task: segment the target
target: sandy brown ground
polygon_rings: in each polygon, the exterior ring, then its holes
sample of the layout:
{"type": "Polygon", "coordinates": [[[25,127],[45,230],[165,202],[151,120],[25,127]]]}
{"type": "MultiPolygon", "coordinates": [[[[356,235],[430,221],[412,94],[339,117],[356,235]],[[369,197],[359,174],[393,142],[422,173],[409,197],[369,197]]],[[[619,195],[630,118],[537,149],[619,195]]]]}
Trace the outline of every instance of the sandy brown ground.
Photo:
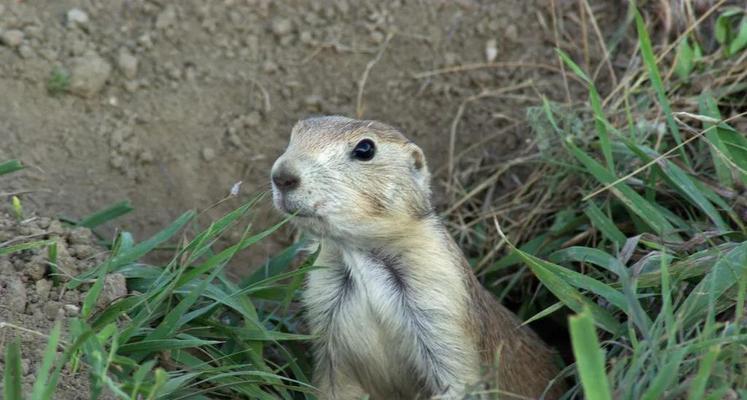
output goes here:
{"type": "MultiPolygon", "coordinates": [[[[33,1],[1,0],[0,9],[0,159],[19,158],[30,168],[2,182],[1,193],[31,190],[21,198],[28,209],[44,209],[44,214],[80,217],[121,199],[130,199],[136,211],[115,223],[143,239],[189,208],[204,208],[223,197],[234,182],[243,181],[241,200],[268,188],[268,168],[285,146],[291,125],[298,119],[314,114],[337,114],[382,120],[400,127],[424,148],[439,181],[443,180],[451,127],[460,104],[475,96],[484,95],[467,102],[456,132],[455,152],[489,136],[497,136],[479,150],[478,158],[498,158],[522,148],[527,138],[522,130],[497,131],[523,118],[526,106],[536,104],[538,92],[562,99],[564,88],[557,72],[533,64],[556,64],[546,3],[541,1],[264,1],[250,0],[200,1],[33,1]],[[515,63],[508,66],[422,76],[424,71],[489,61],[515,63]],[[52,76],[70,73],[68,93],[53,94],[47,89],[52,76]],[[359,88],[363,75],[367,76],[359,103],[359,88]]],[[[283,243],[269,242],[249,259],[256,263],[283,243]]],[[[263,212],[257,217],[261,225],[277,219],[275,213],[263,212]]]]}
{"type": "MultiPolygon", "coordinates": [[[[97,245],[89,229],[64,227],[58,220],[42,217],[36,217],[20,220],[4,212],[0,212],[0,245],[11,245],[34,240],[54,240],[57,247],[57,273],[53,273],[48,264],[48,253],[46,249],[30,249],[0,257],[0,347],[4,352],[8,342],[19,340],[21,347],[21,362],[23,374],[23,393],[30,395],[41,364],[49,333],[57,320],[63,323],[62,341],[70,342],[66,327],[67,318],[79,315],[89,284],[84,284],[74,291],[63,288],[69,278],[96,266],[107,257],[108,252],[97,245]]],[[[54,399],[88,399],[88,376],[85,368],[74,372],[66,368],[63,372],[54,399]]],[[[114,274],[106,277],[98,307],[103,308],[112,301],[127,294],[124,275],[114,274]]],[[[0,371],[5,371],[4,356],[0,360],[0,371]]],[[[59,347],[58,357],[63,353],[59,347]]],[[[113,398],[107,395],[104,399],[113,398]]]]}

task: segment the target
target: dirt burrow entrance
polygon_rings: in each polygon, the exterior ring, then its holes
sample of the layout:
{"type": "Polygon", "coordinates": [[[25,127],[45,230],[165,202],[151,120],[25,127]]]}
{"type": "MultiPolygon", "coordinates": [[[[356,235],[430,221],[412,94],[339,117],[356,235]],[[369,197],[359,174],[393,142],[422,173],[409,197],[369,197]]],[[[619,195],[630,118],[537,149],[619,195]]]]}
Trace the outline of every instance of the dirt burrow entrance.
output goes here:
{"type": "MultiPolygon", "coordinates": [[[[381,120],[399,127],[424,148],[433,169],[442,171],[447,159],[452,123],[461,104],[465,106],[456,133],[455,152],[488,137],[524,117],[525,107],[536,103],[537,92],[559,97],[565,92],[559,73],[536,65],[555,62],[545,2],[535,1],[298,1],[227,0],[218,2],[191,1],[72,1],[37,2],[2,0],[0,7],[0,159],[20,158],[30,168],[1,182],[0,193],[31,191],[21,196],[27,209],[44,210],[43,215],[83,216],[119,200],[130,199],[136,211],[116,222],[142,240],[189,208],[203,209],[223,197],[234,183],[243,180],[242,195],[230,207],[269,187],[267,174],[274,158],[282,152],[294,121],[312,114],[340,114],[381,120]],[[505,66],[449,73],[450,66],[489,62],[512,62],[505,66]]],[[[528,139],[522,130],[512,129],[500,134],[479,149],[480,157],[497,158],[518,150],[528,139]]],[[[256,263],[285,243],[268,242],[249,260],[256,263]]],[[[274,212],[260,212],[257,217],[259,226],[278,219],[274,212]]],[[[446,175],[436,174],[436,191],[446,175]]],[[[222,212],[216,208],[206,218],[222,212]]]]}

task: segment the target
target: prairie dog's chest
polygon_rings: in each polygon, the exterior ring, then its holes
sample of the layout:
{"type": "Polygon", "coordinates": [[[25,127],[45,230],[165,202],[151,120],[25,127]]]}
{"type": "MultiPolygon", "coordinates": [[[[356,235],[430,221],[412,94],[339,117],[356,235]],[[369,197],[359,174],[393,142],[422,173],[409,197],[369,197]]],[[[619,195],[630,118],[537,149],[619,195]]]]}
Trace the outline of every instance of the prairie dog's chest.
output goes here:
{"type": "Polygon", "coordinates": [[[401,345],[409,341],[412,334],[406,321],[404,298],[393,266],[367,253],[357,252],[338,252],[332,257],[320,257],[316,264],[322,268],[310,272],[304,297],[309,321],[323,348],[328,349],[337,368],[343,368],[359,374],[355,378],[364,384],[368,382],[377,387],[396,387],[401,385],[404,378],[411,379],[412,371],[407,353],[401,345]]]}

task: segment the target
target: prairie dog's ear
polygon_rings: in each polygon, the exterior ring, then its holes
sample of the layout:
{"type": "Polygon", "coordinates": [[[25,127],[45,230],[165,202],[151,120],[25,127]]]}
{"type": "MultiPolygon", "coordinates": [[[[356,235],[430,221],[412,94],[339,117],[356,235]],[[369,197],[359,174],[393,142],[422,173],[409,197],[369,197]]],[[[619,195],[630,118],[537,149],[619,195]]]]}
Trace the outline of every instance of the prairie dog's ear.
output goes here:
{"type": "Polygon", "coordinates": [[[295,137],[298,132],[306,128],[304,120],[298,120],[294,125],[291,130],[290,139],[291,141],[295,137]]]}
{"type": "Polygon", "coordinates": [[[410,171],[414,180],[421,189],[429,196],[430,194],[430,175],[425,157],[423,151],[418,146],[411,142],[406,144],[406,149],[408,153],[408,158],[410,165],[410,171]]]}

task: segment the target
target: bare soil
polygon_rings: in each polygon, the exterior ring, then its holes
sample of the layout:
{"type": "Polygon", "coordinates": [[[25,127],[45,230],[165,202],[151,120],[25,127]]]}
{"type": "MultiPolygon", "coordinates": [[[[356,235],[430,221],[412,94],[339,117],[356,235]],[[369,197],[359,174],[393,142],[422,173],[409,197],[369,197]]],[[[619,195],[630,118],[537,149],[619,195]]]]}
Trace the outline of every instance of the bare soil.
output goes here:
{"type": "MultiPolygon", "coordinates": [[[[382,120],[399,127],[424,148],[439,184],[444,179],[452,125],[460,105],[465,104],[454,139],[455,154],[480,140],[496,137],[479,148],[480,157],[498,158],[519,150],[528,139],[521,129],[500,130],[523,118],[526,106],[536,104],[538,92],[562,98],[564,91],[560,73],[537,64],[555,64],[548,4],[541,1],[298,1],[230,0],[220,1],[74,1],[34,2],[18,0],[0,0],[0,159],[19,158],[30,168],[1,182],[0,193],[31,191],[21,197],[27,209],[44,210],[42,214],[81,217],[122,199],[130,199],[136,211],[115,223],[140,238],[157,231],[188,208],[202,209],[222,198],[235,182],[243,181],[241,198],[229,206],[268,188],[268,170],[285,145],[293,122],[313,114],[337,114],[382,120]],[[508,64],[451,73],[439,69],[490,61],[508,64]],[[359,101],[359,88],[366,77],[359,101]]],[[[285,243],[274,241],[249,259],[256,263],[285,243]]],[[[278,219],[273,212],[261,212],[257,218],[260,226],[278,219]]]]}
{"type": "MultiPolygon", "coordinates": [[[[63,287],[69,278],[96,266],[107,257],[108,252],[96,244],[92,232],[86,228],[67,228],[58,220],[40,217],[34,217],[21,221],[5,212],[0,212],[0,244],[12,245],[27,240],[54,240],[57,247],[57,270],[53,272],[48,262],[47,249],[30,249],[0,257],[0,348],[5,349],[8,342],[18,340],[21,345],[23,380],[23,393],[30,394],[42,360],[49,334],[57,320],[64,324],[68,317],[78,316],[89,285],[85,284],[74,290],[68,290],[63,287]]],[[[89,398],[87,373],[84,367],[74,372],[65,367],[54,398],[68,400],[89,398]]],[[[98,307],[103,308],[112,301],[127,294],[124,275],[114,274],[106,277],[98,307]]],[[[63,325],[62,340],[69,342],[66,326],[63,325]]],[[[4,357],[0,357],[0,371],[5,371],[4,357]]],[[[58,359],[63,351],[58,348],[58,359]]]]}

